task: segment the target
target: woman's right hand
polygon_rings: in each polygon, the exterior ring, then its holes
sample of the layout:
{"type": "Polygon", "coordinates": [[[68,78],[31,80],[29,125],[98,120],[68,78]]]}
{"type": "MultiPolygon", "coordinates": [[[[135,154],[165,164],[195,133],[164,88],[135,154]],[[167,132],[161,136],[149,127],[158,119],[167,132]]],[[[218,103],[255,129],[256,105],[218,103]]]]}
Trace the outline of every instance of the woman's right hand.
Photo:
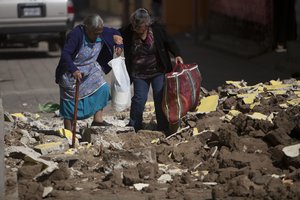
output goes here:
{"type": "Polygon", "coordinates": [[[73,77],[78,81],[80,81],[82,79],[82,75],[80,71],[78,70],[73,73],[73,77]]]}

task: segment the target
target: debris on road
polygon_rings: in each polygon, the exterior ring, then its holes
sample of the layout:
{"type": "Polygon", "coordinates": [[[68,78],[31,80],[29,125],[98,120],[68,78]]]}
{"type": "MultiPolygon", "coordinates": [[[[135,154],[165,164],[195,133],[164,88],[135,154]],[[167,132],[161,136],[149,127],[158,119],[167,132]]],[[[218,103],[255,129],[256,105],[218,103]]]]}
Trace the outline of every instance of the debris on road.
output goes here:
{"type": "Polygon", "coordinates": [[[107,117],[107,121],[115,125],[108,128],[99,127],[95,128],[90,127],[91,119],[78,121],[78,145],[73,149],[69,147],[70,136],[64,134],[62,120],[55,116],[46,115],[38,117],[34,114],[30,113],[13,114],[5,113],[5,157],[7,180],[7,194],[11,191],[18,191],[19,199],[69,199],[74,197],[84,199],[99,199],[100,196],[121,194],[124,199],[130,199],[134,195],[148,199],[237,199],[241,198],[256,199],[298,199],[300,190],[299,168],[300,164],[299,148],[300,132],[300,81],[293,79],[286,80],[275,80],[250,86],[244,81],[228,81],[216,90],[202,93],[202,100],[197,111],[188,113],[182,120],[179,131],[167,137],[161,132],[155,131],[155,118],[153,112],[153,104],[148,103],[144,117],[145,121],[145,129],[135,133],[132,127],[126,127],[128,116],[128,111],[107,117]]]}

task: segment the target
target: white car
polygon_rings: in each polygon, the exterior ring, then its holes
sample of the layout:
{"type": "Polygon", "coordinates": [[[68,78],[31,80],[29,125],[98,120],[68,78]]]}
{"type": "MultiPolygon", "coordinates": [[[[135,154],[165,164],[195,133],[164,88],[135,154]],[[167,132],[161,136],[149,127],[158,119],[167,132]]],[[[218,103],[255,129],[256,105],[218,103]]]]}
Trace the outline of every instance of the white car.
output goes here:
{"type": "Polygon", "coordinates": [[[64,42],[66,34],[74,25],[74,11],[73,2],[70,0],[0,0],[0,46],[4,47],[12,43],[20,43],[26,46],[37,46],[40,41],[47,41],[48,43],[49,51],[53,51],[58,50],[58,45],[62,46],[64,42]]]}

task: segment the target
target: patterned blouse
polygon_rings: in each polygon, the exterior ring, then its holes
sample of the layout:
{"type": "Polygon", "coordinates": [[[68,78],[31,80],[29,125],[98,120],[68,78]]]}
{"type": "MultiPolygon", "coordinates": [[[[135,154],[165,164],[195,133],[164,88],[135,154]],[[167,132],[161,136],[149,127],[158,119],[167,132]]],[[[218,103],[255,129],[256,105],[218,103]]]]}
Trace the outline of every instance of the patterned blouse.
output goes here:
{"type": "Polygon", "coordinates": [[[134,35],[133,42],[132,50],[133,60],[132,73],[132,77],[137,78],[145,79],[147,78],[151,78],[159,74],[163,73],[163,70],[160,64],[157,53],[154,41],[153,33],[151,28],[149,28],[149,30],[145,40],[143,40],[134,35]]]}

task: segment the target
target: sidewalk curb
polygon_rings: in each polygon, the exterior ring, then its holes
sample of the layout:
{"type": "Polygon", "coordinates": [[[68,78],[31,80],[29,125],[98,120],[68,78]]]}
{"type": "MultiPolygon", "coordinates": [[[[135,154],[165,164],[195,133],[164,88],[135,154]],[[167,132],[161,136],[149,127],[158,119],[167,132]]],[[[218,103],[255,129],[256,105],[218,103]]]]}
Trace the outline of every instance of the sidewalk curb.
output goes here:
{"type": "Polygon", "coordinates": [[[0,199],[5,199],[5,175],[4,177],[5,172],[4,155],[4,115],[2,103],[2,98],[0,98],[0,199]]]}

